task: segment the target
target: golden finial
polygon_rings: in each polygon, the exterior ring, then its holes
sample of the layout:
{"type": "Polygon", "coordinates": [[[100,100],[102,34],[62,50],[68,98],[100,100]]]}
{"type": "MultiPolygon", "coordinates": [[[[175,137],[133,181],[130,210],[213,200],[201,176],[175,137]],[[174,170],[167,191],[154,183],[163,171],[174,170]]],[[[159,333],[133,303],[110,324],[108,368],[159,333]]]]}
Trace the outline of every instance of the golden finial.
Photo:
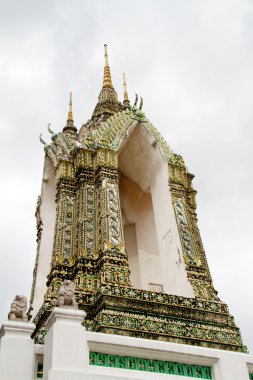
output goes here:
{"type": "Polygon", "coordinates": [[[125,77],[125,73],[123,73],[123,79],[124,95],[123,104],[125,108],[130,108],[130,102],[128,96],[126,81],[125,77]]]}
{"type": "Polygon", "coordinates": [[[104,44],[104,51],[105,63],[105,67],[109,67],[108,60],[108,59],[107,44],[104,44]]]}
{"type": "Polygon", "coordinates": [[[127,102],[125,101],[129,102],[127,88],[125,76],[125,73],[123,73],[123,80],[124,94],[124,102],[127,102]]]}
{"type": "Polygon", "coordinates": [[[68,115],[67,120],[66,126],[63,128],[63,132],[77,132],[77,128],[74,125],[72,110],[72,92],[70,92],[69,107],[68,115]]]}
{"type": "Polygon", "coordinates": [[[111,79],[111,75],[109,66],[108,61],[107,45],[105,43],[104,45],[104,51],[105,63],[104,72],[103,87],[113,87],[111,79]]]}
{"type": "Polygon", "coordinates": [[[69,108],[68,117],[67,121],[69,122],[73,122],[72,106],[72,92],[70,92],[69,108]]]}
{"type": "Polygon", "coordinates": [[[104,44],[104,55],[105,61],[104,70],[103,85],[98,98],[98,102],[94,110],[92,117],[93,120],[102,117],[104,118],[109,117],[110,114],[113,114],[121,110],[122,106],[118,99],[117,94],[112,84],[110,69],[108,61],[108,57],[107,46],[108,45],[104,44]]]}

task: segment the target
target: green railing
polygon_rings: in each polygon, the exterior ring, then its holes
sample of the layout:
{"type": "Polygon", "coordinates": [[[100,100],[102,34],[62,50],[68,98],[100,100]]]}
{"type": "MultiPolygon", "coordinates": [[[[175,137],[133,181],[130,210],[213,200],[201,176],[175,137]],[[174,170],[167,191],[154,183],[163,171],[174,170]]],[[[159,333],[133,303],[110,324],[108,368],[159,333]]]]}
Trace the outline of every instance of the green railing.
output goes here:
{"type": "Polygon", "coordinates": [[[151,372],[174,375],[185,376],[202,379],[212,379],[211,367],[197,365],[178,363],[167,361],[149,359],[115,355],[94,352],[90,352],[90,365],[100,366],[132,370],[137,370],[142,371],[151,372]]]}
{"type": "Polygon", "coordinates": [[[37,365],[37,373],[36,375],[38,375],[35,377],[39,378],[43,378],[43,363],[40,363],[40,361],[37,365]]]}

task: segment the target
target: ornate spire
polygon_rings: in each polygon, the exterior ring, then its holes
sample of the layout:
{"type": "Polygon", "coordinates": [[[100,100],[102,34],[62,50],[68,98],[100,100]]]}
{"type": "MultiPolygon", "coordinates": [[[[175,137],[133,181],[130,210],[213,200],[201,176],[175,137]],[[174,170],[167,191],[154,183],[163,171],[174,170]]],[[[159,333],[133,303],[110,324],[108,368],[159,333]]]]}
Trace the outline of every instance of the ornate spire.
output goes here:
{"type": "Polygon", "coordinates": [[[124,106],[129,107],[130,107],[130,102],[128,96],[127,87],[125,77],[125,73],[123,73],[123,80],[124,94],[124,98],[123,102],[124,106]]]}
{"type": "Polygon", "coordinates": [[[123,108],[122,104],[118,101],[118,97],[116,92],[112,84],[111,75],[108,59],[107,45],[105,43],[104,48],[104,52],[105,64],[104,69],[103,86],[98,98],[98,102],[95,108],[92,116],[92,120],[95,121],[101,120],[105,120],[109,117],[117,112],[121,111],[123,108]]]}
{"type": "Polygon", "coordinates": [[[72,122],[73,124],[73,120],[72,107],[72,92],[70,92],[69,108],[68,117],[67,122],[72,122]]]}
{"type": "Polygon", "coordinates": [[[104,44],[104,56],[105,60],[104,73],[103,84],[103,88],[105,87],[109,87],[113,88],[111,77],[110,69],[108,61],[108,57],[107,46],[108,45],[104,44]]]}
{"type": "Polygon", "coordinates": [[[67,122],[66,126],[63,129],[64,133],[66,131],[72,131],[76,132],[77,130],[77,129],[74,125],[72,109],[72,92],[70,92],[69,107],[67,122]]]}

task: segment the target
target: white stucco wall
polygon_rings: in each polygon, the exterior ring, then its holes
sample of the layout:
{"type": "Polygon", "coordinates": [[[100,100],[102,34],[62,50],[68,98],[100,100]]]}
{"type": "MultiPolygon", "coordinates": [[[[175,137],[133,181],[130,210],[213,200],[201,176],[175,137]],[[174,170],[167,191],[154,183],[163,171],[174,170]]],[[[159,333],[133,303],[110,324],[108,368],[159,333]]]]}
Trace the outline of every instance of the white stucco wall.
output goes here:
{"type": "Polygon", "coordinates": [[[122,214],[124,218],[123,222],[125,235],[126,247],[128,254],[129,263],[131,270],[130,278],[134,287],[142,289],[150,290],[149,283],[156,283],[161,284],[161,271],[162,271],[159,253],[154,216],[152,203],[151,194],[143,191],[135,182],[128,178],[121,175],[120,178],[120,190],[122,214]],[[149,269],[152,268],[152,273],[149,269]]]}
{"type": "Polygon", "coordinates": [[[45,293],[47,289],[46,285],[47,277],[50,271],[50,266],[52,254],[55,227],[56,213],[56,206],[55,199],[56,193],[54,168],[52,163],[47,156],[45,160],[42,184],[41,199],[42,203],[40,207],[40,211],[42,223],[42,232],[38,260],[37,272],[35,286],[32,316],[35,317],[43,302],[45,293]]]}
{"type": "MultiPolygon", "coordinates": [[[[155,220],[160,253],[165,287],[165,293],[173,294],[188,297],[193,297],[194,295],[192,287],[187,277],[180,240],[170,191],[168,184],[168,165],[162,158],[160,164],[161,165],[157,166],[156,175],[152,183],[151,188],[152,199],[154,207],[155,220]]],[[[159,148],[152,148],[157,150],[159,148]]]]}
{"type": "MultiPolygon", "coordinates": [[[[140,284],[142,289],[149,289],[149,283],[162,284],[165,293],[191,297],[195,296],[188,280],[179,236],[168,182],[168,165],[165,161],[158,147],[154,146],[152,137],[144,127],[140,124],[130,131],[128,139],[123,142],[119,152],[120,188],[121,205],[125,223],[135,223],[138,257],[137,259],[131,251],[129,261],[133,285],[140,284]],[[139,266],[140,279],[134,277],[138,271],[138,267],[132,268],[137,262],[139,266]]],[[[129,233],[125,237],[127,247],[134,244],[129,242],[129,233]]]]}
{"type": "Polygon", "coordinates": [[[139,261],[138,250],[136,232],[135,224],[131,223],[124,226],[124,235],[126,243],[126,247],[128,254],[128,258],[129,266],[131,267],[131,271],[130,278],[132,285],[136,288],[141,289],[140,265],[139,261]]]}
{"type": "Polygon", "coordinates": [[[32,332],[34,331],[35,325],[31,323],[17,320],[11,320],[6,322],[1,326],[0,333],[0,380],[13,380],[17,379],[22,380],[30,380],[32,377],[34,365],[34,343],[31,337],[32,332]]]}
{"type": "MultiPolygon", "coordinates": [[[[113,335],[87,332],[87,338],[89,350],[95,352],[100,352],[110,354],[143,358],[176,362],[181,363],[208,366],[212,368],[212,380],[248,380],[249,376],[249,372],[253,374],[253,356],[246,354],[227,351],[167,342],[162,342],[138,338],[124,337],[113,335]]],[[[190,377],[144,372],[129,370],[90,366],[90,373],[101,376],[87,377],[90,379],[106,379],[106,376],[113,375],[119,379],[150,379],[155,380],[159,379],[184,380],[190,379],[190,377]]]]}

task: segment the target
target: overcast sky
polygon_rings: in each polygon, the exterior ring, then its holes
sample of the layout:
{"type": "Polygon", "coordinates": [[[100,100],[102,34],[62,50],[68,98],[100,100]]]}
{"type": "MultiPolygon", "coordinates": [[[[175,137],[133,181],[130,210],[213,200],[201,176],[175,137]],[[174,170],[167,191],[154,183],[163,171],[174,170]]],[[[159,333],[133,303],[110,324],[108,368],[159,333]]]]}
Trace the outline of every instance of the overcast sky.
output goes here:
{"type": "Polygon", "coordinates": [[[0,252],[0,322],[6,319],[10,303],[17,293],[29,296],[36,250],[36,232],[34,215],[37,197],[40,192],[44,153],[38,137],[40,133],[49,141],[47,126],[49,121],[54,131],[61,131],[66,122],[69,92],[73,90],[73,108],[75,124],[78,128],[90,117],[102,85],[103,63],[103,44],[107,42],[113,83],[121,100],[123,95],[122,72],[126,72],[129,94],[133,101],[135,91],[144,98],[144,110],[146,115],[165,137],[173,151],[183,156],[189,171],[195,174],[194,185],[198,192],[197,198],[199,227],[215,286],[222,300],[227,303],[242,333],[244,342],[253,353],[253,298],[252,294],[253,272],[252,232],[253,195],[253,1],[240,0],[194,1],[169,0],[85,1],[49,0],[38,1],[0,0],[0,124],[1,158],[0,215],[1,221],[0,252]]]}

